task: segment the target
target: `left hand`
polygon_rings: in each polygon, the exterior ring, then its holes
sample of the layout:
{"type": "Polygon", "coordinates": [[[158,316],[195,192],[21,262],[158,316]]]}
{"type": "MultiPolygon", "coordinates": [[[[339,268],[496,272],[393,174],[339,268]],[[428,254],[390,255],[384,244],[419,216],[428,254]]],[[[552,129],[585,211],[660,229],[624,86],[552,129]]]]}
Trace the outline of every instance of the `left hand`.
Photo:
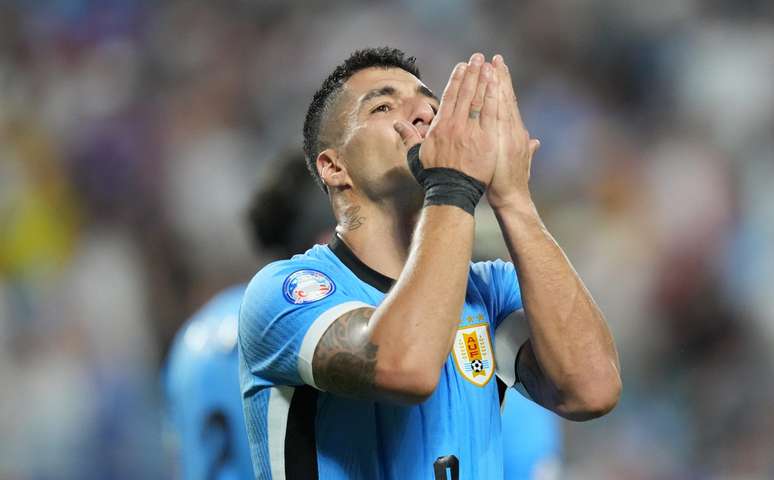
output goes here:
{"type": "Polygon", "coordinates": [[[532,158],[540,145],[539,140],[531,138],[522,120],[508,67],[500,55],[495,55],[492,62],[500,91],[497,120],[497,157],[494,175],[487,191],[487,198],[491,206],[496,209],[515,202],[531,202],[530,194],[528,185],[532,158]]]}

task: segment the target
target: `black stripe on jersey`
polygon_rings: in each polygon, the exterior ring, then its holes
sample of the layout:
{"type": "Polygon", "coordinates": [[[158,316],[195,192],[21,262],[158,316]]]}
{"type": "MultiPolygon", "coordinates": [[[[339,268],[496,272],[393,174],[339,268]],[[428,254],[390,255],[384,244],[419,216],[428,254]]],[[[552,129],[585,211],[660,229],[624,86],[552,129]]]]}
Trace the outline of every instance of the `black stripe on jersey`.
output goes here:
{"type": "Polygon", "coordinates": [[[507,386],[499,377],[496,377],[499,401],[500,406],[502,406],[505,398],[507,386]]]}
{"type": "Polygon", "coordinates": [[[345,243],[341,240],[337,234],[334,234],[333,238],[328,245],[331,250],[345,266],[351,270],[360,280],[372,286],[383,293],[387,293],[395,282],[395,280],[384,275],[371,268],[360,260],[345,243]]]}
{"type": "Polygon", "coordinates": [[[317,461],[317,449],[315,435],[315,431],[318,391],[309,385],[296,388],[289,408],[285,441],[285,470],[286,480],[317,480],[319,476],[317,461]]]}

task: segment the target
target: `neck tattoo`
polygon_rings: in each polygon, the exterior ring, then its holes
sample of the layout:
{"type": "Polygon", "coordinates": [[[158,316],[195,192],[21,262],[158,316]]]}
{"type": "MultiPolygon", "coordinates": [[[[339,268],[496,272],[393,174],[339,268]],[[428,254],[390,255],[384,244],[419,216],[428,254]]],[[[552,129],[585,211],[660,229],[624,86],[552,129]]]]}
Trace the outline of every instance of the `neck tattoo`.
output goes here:
{"type": "Polygon", "coordinates": [[[358,215],[361,208],[360,206],[352,206],[345,209],[342,216],[340,223],[341,227],[345,229],[350,231],[355,230],[362,226],[365,219],[365,217],[358,215]]]}

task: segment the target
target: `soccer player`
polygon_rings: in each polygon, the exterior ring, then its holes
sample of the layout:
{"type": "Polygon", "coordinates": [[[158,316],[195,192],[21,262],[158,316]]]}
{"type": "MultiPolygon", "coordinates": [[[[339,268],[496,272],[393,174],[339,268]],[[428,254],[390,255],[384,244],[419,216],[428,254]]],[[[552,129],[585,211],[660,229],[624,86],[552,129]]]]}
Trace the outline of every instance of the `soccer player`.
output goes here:
{"type": "Polygon", "coordinates": [[[454,68],[440,102],[421,81],[413,59],[391,48],[356,51],[325,80],[311,102],[304,125],[305,151],[310,170],[328,194],[338,225],[332,242],[263,268],[248,285],[240,312],[239,339],[241,382],[249,440],[256,476],[263,479],[412,479],[445,478],[448,470],[461,479],[492,479],[504,477],[498,381],[494,380],[495,369],[505,385],[515,385],[537,403],[571,420],[586,420],[604,414],[616,405],[621,389],[616,348],[602,314],[558,245],[546,230],[530,197],[528,182],[531,159],[539,144],[523,128],[507,67],[499,55],[489,63],[478,53],[454,68]],[[497,217],[514,264],[503,261],[471,263],[475,206],[485,191],[497,217]]]}
{"type": "Polygon", "coordinates": [[[196,313],[178,332],[168,358],[164,377],[168,415],[177,445],[175,462],[178,478],[191,480],[251,478],[252,468],[240,399],[236,339],[238,313],[245,286],[237,285],[218,294],[196,313]]]}
{"type": "MultiPolygon", "coordinates": [[[[176,465],[180,478],[188,480],[220,480],[253,478],[253,469],[249,451],[239,384],[239,367],[236,345],[238,316],[245,285],[235,285],[218,294],[188,320],[177,334],[169,354],[163,377],[170,423],[178,443],[176,465]]],[[[278,258],[286,258],[298,248],[306,248],[330,233],[333,227],[333,220],[318,189],[306,171],[302,155],[289,152],[281,156],[266,169],[269,176],[253,198],[248,214],[248,223],[257,248],[278,258]]]]}

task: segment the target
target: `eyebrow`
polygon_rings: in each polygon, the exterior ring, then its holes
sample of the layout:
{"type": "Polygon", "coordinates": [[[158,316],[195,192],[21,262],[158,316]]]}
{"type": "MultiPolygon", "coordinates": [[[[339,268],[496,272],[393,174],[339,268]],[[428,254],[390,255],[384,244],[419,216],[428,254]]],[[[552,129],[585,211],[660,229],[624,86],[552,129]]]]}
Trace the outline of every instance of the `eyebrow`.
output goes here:
{"type": "Polygon", "coordinates": [[[430,89],[423,85],[421,85],[417,88],[417,92],[440,103],[439,99],[430,89]]]}
{"type": "MultiPolygon", "coordinates": [[[[372,89],[363,96],[360,102],[361,107],[374,98],[384,96],[396,96],[397,90],[393,87],[388,85],[377,89],[372,89]]],[[[415,91],[419,94],[439,102],[437,97],[430,89],[423,85],[419,85],[415,91]]]]}

